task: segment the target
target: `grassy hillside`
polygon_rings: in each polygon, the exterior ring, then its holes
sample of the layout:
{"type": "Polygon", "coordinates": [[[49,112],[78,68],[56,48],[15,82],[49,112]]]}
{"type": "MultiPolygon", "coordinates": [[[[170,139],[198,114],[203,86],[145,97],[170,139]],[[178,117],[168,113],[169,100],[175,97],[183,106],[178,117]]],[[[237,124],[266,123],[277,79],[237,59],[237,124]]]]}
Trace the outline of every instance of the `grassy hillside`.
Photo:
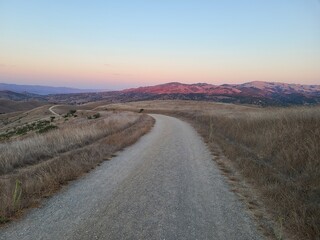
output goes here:
{"type": "MultiPolygon", "coordinates": [[[[37,126],[39,122],[50,120],[50,116],[53,114],[48,110],[51,105],[46,105],[38,107],[37,107],[33,109],[25,111],[14,112],[5,114],[0,114],[0,141],[4,139],[6,135],[10,132],[16,131],[27,126],[29,124],[37,124],[37,126]]],[[[21,134],[24,135],[26,134],[21,134]]],[[[11,136],[14,137],[16,136],[11,136]]]]}
{"type": "Polygon", "coordinates": [[[14,112],[19,111],[25,111],[30,110],[37,107],[45,105],[46,103],[38,101],[16,101],[5,99],[0,99],[0,112],[1,114],[14,112]]]}
{"type": "MultiPolygon", "coordinates": [[[[320,236],[320,145],[320,107],[265,108],[259,108],[236,105],[186,101],[150,101],[122,104],[117,104],[106,106],[110,108],[123,109],[148,112],[157,112],[181,117],[191,122],[205,139],[222,171],[228,176],[233,186],[233,190],[246,200],[249,209],[254,210],[254,215],[260,222],[264,222],[264,216],[270,214],[278,227],[270,230],[276,237],[281,238],[283,228],[298,239],[315,239],[320,236]],[[249,189],[239,189],[240,185],[235,182],[245,179],[245,184],[249,185],[249,189]],[[257,193],[258,199],[254,199],[254,196],[249,195],[253,192],[257,193]],[[262,209],[266,207],[266,212],[262,209]]],[[[263,228],[269,228],[265,224],[263,228]]]]}
{"type": "MultiPolygon", "coordinates": [[[[21,125],[20,127],[28,126],[28,132],[24,135],[11,136],[6,140],[1,140],[0,145],[0,224],[9,220],[22,210],[38,203],[44,197],[51,195],[65,183],[76,178],[89,171],[102,162],[110,159],[115,152],[133,143],[141,136],[151,129],[154,121],[150,116],[128,112],[102,112],[100,113],[91,111],[85,112],[71,111],[60,118],[56,116],[53,118],[48,117],[37,121],[48,121],[50,125],[55,127],[49,130],[41,131],[34,129],[29,130],[31,123],[21,125]]],[[[20,119],[23,123],[25,118],[29,118],[31,114],[22,116],[20,119]]],[[[43,116],[38,112],[39,116],[43,116]]]]}

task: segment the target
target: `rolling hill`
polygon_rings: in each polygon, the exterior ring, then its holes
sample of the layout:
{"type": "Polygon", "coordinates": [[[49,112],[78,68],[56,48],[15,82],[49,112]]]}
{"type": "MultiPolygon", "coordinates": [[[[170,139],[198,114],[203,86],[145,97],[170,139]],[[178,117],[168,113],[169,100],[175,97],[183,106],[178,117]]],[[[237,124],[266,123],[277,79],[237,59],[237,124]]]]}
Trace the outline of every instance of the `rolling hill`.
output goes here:
{"type": "Polygon", "coordinates": [[[21,93],[6,90],[4,91],[0,91],[0,114],[15,112],[20,111],[26,111],[47,104],[47,100],[42,96],[35,94],[25,92],[21,93]]]}
{"type": "Polygon", "coordinates": [[[144,97],[148,99],[173,99],[196,100],[218,101],[236,103],[244,103],[262,105],[280,105],[303,104],[314,104],[320,102],[320,85],[306,85],[255,81],[242,84],[232,84],[214,85],[205,83],[185,84],[175,82],[152,86],[128,89],[121,91],[122,95],[137,96],[144,97]]]}
{"type": "Polygon", "coordinates": [[[4,99],[16,101],[34,100],[38,100],[45,101],[46,99],[42,96],[35,94],[26,92],[22,92],[22,93],[6,90],[1,91],[0,89],[0,99],[4,99]]]}
{"type": "Polygon", "coordinates": [[[98,92],[75,93],[61,94],[40,95],[25,92],[21,93],[15,93],[8,91],[0,91],[0,98],[4,98],[12,100],[38,99],[50,102],[70,104],[80,104],[99,101],[118,102],[122,102],[148,100],[172,100],[176,99],[183,100],[212,101],[230,103],[251,104],[263,106],[278,106],[301,105],[316,104],[320,103],[320,85],[307,85],[256,81],[240,84],[230,84],[216,85],[204,83],[186,84],[175,82],[157,85],[127,89],[120,91],[98,92]]]}
{"type": "Polygon", "coordinates": [[[0,114],[2,114],[20,111],[25,111],[33,109],[37,107],[45,105],[45,102],[35,101],[37,100],[23,101],[16,101],[5,99],[1,99],[0,97],[0,114]]]}
{"type": "Polygon", "coordinates": [[[82,89],[63,87],[53,87],[49,86],[33,85],[20,85],[14,84],[0,83],[0,91],[3,90],[7,90],[15,92],[20,93],[26,92],[40,95],[57,94],[81,93],[92,92],[97,92],[102,91],[104,90],[90,89],[82,89]]]}
{"type": "Polygon", "coordinates": [[[316,94],[320,95],[320,85],[311,85],[289,84],[285,83],[265,82],[255,81],[242,84],[231,84],[215,85],[204,83],[189,84],[185,84],[177,82],[173,82],[159,85],[127,89],[122,91],[124,93],[131,93],[129,92],[139,93],[169,94],[179,93],[183,94],[198,93],[212,95],[235,95],[239,94],[258,95],[266,96],[266,95],[274,93],[291,94],[295,93],[297,94],[312,95],[316,94]]]}
{"type": "Polygon", "coordinates": [[[241,92],[241,91],[233,87],[229,86],[218,86],[210,84],[204,83],[189,84],[185,84],[177,82],[173,82],[169,83],[153,86],[135,88],[131,89],[127,89],[122,91],[124,93],[141,93],[164,94],[178,94],[176,93],[185,94],[195,93],[202,94],[236,94],[241,92]]]}

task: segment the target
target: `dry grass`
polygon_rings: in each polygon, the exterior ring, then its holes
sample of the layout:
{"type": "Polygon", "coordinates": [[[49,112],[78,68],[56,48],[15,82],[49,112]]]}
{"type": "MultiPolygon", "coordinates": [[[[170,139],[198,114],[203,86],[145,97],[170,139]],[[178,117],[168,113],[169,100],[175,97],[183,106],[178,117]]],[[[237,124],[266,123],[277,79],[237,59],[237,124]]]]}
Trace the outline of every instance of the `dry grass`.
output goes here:
{"type": "MultiPolygon", "coordinates": [[[[319,239],[320,231],[320,107],[264,108],[266,109],[235,105],[180,101],[162,101],[158,102],[142,102],[119,105],[113,105],[112,107],[139,111],[140,107],[148,111],[164,113],[181,117],[189,120],[198,130],[212,150],[216,151],[217,143],[234,168],[258,194],[259,199],[267,209],[267,212],[271,214],[278,227],[274,233],[279,239],[282,235],[281,228],[297,239],[319,239]]],[[[229,176],[230,182],[235,180],[229,175],[233,168],[228,168],[226,161],[216,158],[225,174],[229,176]]],[[[256,208],[255,204],[248,203],[249,209],[256,208]]],[[[262,214],[255,212],[256,215],[262,214]]]]}
{"type": "Polygon", "coordinates": [[[246,179],[259,190],[263,201],[272,213],[275,219],[281,219],[282,225],[299,238],[314,239],[320,235],[320,180],[320,167],[319,163],[320,149],[320,108],[292,108],[290,109],[266,109],[262,111],[224,115],[217,114],[207,115],[203,114],[191,118],[200,129],[203,136],[210,142],[218,143],[227,157],[233,161],[236,167],[246,179]]]}
{"type": "Polygon", "coordinates": [[[76,178],[89,171],[104,160],[109,160],[115,152],[133,143],[141,136],[151,129],[154,119],[146,115],[140,115],[132,113],[113,113],[104,118],[92,120],[80,121],[76,124],[65,124],[65,126],[42,135],[35,135],[25,139],[0,144],[0,162],[1,166],[0,185],[0,222],[4,222],[13,217],[23,209],[37,204],[43,197],[51,195],[65,183],[76,178]]]}
{"type": "Polygon", "coordinates": [[[49,132],[43,135],[35,135],[21,140],[4,143],[0,143],[0,174],[5,174],[24,166],[37,163],[59,155],[64,152],[87,145],[101,138],[126,128],[132,125],[138,120],[138,116],[135,114],[121,113],[123,114],[111,115],[106,118],[93,122],[91,121],[86,121],[82,123],[74,124],[67,124],[57,130],[49,132]]]}
{"type": "Polygon", "coordinates": [[[45,105],[46,103],[38,101],[16,101],[0,98],[0,112],[1,114],[6,113],[10,113],[20,111],[25,111],[36,108],[37,107],[45,105]]]}
{"type": "Polygon", "coordinates": [[[21,125],[32,122],[42,119],[48,118],[52,115],[48,109],[51,105],[46,105],[44,106],[38,107],[31,110],[26,111],[9,113],[0,115],[0,133],[4,132],[8,129],[12,129],[15,127],[21,126],[21,125]]]}

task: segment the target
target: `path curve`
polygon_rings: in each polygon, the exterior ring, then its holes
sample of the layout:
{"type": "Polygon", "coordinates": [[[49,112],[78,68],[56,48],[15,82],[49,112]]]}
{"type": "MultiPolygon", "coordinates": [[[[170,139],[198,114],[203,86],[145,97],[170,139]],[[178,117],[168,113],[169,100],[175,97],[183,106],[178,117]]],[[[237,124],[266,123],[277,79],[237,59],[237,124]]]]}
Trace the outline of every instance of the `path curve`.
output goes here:
{"type": "Polygon", "coordinates": [[[151,115],[156,119],[156,123],[152,131],[144,136],[135,144],[121,152],[110,161],[105,162],[83,178],[73,182],[53,197],[46,201],[41,208],[32,210],[23,219],[0,230],[0,239],[122,239],[193,239],[216,239],[235,240],[263,239],[253,223],[244,206],[230,190],[228,185],[221,174],[201,138],[189,124],[175,118],[161,115],[151,115]]]}
{"type": "Polygon", "coordinates": [[[56,113],[53,109],[55,107],[60,106],[58,105],[54,105],[50,107],[49,110],[50,112],[56,116],[61,117],[60,114],[56,113]]]}

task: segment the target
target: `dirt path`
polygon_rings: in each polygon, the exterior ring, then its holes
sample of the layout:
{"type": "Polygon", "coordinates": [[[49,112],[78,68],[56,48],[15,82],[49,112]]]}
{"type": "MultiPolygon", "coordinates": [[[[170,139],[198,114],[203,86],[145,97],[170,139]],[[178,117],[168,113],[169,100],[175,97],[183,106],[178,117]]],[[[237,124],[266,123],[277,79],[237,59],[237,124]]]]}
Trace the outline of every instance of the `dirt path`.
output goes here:
{"type": "Polygon", "coordinates": [[[60,115],[53,110],[53,108],[58,106],[60,105],[54,105],[50,107],[49,110],[50,112],[56,116],[61,117],[60,115]]]}
{"type": "Polygon", "coordinates": [[[62,191],[50,199],[39,209],[34,209],[22,220],[0,230],[0,239],[149,239],[218,239],[235,240],[263,239],[256,229],[241,203],[229,189],[202,140],[190,125],[178,119],[161,115],[151,115],[157,120],[154,129],[132,146],[127,148],[110,161],[104,163],[82,179],[73,182],[62,191]]]}

